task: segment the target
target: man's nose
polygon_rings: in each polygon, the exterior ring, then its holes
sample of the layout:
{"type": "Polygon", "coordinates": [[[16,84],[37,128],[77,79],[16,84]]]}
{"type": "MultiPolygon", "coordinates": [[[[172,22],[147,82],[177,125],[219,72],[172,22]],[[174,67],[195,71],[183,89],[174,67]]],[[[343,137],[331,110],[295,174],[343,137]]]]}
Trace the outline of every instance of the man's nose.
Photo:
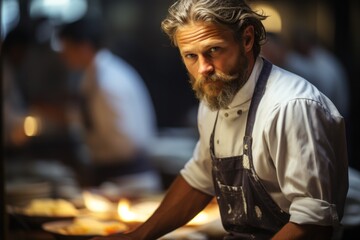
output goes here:
{"type": "Polygon", "coordinates": [[[202,75],[208,75],[212,73],[213,73],[214,69],[212,62],[207,58],[203,56],[200,56],[198,62],[199,60],[199,66],[198,73],[202,75]]]}

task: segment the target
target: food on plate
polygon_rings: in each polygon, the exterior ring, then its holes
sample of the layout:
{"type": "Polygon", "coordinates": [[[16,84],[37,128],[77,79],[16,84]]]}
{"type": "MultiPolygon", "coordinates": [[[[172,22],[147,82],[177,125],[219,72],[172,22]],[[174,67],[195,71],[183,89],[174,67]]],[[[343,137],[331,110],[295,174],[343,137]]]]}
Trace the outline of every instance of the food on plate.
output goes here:
{"type": "Polygon", "coordinates": [[[62,227],[57,230],[58,233],[65,235],[108,235],[120,232],[126,231],[128,228],[128,226],[120,222],[116,221],[100,221],[95,219],[89,218],[77,218],[70,224],[62,227]]]}
{"type": "Polygon", "coordinates": [[[30,216],[46,216],[55,217],[72,216],[76,216],[78,213],[78,211],[74,205],[70,202],[66,200],[62,199],[41,198],[43,199],[35,199],[30,202],[23,210],[23,213],[30,216]]]}

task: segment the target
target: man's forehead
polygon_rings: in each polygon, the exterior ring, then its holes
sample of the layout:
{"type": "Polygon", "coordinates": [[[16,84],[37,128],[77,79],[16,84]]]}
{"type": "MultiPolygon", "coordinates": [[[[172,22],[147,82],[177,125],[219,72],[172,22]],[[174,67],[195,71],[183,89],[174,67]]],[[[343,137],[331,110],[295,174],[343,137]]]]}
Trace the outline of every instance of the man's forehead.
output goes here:
{"type": "Polygon", "coordinates": [[[188,44],[193,42],[202,41],[210,39],[221,39],[223,38],[230,33],[230,28],[227,27],[219,24],[204,22],[189,22],[191,23],[185,25],[178,28],[175,35],[177,45],[188,44]]]}

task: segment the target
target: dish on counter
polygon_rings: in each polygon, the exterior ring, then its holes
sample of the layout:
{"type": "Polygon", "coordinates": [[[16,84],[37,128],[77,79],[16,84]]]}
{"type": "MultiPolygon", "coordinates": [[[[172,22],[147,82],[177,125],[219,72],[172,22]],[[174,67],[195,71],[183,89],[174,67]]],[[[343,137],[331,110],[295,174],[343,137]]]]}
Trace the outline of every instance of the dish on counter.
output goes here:
{"type": "Polygon", "coordinates": [[[7,211],[12,221],[17,223],[24,228],[41,228],[42,223],[53,221],[67,220],[71,220],[75,218],[79,214],[79,210],[70,202],[66,200],[62,199],[41,198],[32,200],[29,204],[24,207],[12,206],[7,206],[7,211]]]}
{"type": "Polygon", "coordinates": [[[39,216],[60,217],[64,217],[71,216],[75,217],[78,213],[78,210],[71,202],[64,199],[63,199],[41,198],[43,199],[35,199],[30,202],[27,206],[22,209],[23,214],[30,216],[39,216]]]}
{"type": "Polygon", "coordinates": [[[61,240],[67,240],[88,239],[95,236],[105,236],[117,233],[123,232],[129,229],[127,225],[121,222],[117,221],[102,221],[90,218],[75,218],[74,220],[66,221],[60,221],[44,223],[42,226],[43,230],[52,234],[56,239],[61,240]]]}

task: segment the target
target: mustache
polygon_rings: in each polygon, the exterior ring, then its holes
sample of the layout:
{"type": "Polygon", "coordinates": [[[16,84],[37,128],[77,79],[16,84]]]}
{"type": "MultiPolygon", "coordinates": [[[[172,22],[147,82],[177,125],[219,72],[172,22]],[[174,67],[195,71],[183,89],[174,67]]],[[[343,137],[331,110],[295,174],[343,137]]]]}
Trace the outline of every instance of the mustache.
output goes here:
{"type": "Polygon", "coordinates": [[[207,82],[211,81],[215,82],[218,81],[227,82],[235,80],[239,77],[239,74],[227,74],[220,72],[219,72],[212,74],[212,75],[200,77],[198,80],[200,82],[207,82]]]}
{"type": "Polygon", "coordinates": [[[193,76],[189,74],[190,79],[190,83],[192,84],[194,90],[197,89],[201,88],[205,83],[210,82],[231,82],[236,80],[239,78],[239,74],[238,73],[234,74],[226,74],[221,72],[217,72],[207,76],[203,76],[197,79],[193,77],[193,76]]]}

